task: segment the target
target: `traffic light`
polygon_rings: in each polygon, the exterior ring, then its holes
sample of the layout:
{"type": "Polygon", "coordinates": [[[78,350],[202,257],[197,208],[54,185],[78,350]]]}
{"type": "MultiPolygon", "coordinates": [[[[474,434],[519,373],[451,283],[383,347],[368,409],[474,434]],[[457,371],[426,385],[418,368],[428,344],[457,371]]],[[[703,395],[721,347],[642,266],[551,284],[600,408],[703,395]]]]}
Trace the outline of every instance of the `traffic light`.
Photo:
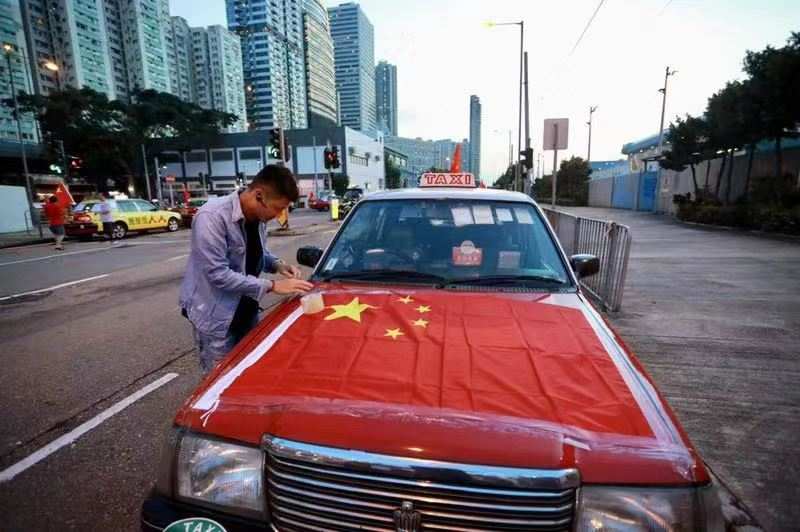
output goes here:
{"type": "Polygon", "coordinates": [[[330,148],[331,154],[331,166],[330,168],[334,169],[338,169],[340,166],[338,147],[334,146],[330,148]]]}
{"type": "Polygon", "coordinates": [[[83,162],[81,158],[73,156],[70,156],[70,169],[73,170],[78,170],[82,168],[82,164],[83,162]]]}
{"type": "Polygon", "coordinates": [[[532,147],[524,150],[520,151],[521,159],[521,164],[526,172],[534,167],[533,160],[533,152],[532,147]]]}
{"type": "Polygon", "coordinates": [[[324,150],[324,167],[329,170],[333,168],[332,163],[333,165],[333,152],[331,148],[326,147],[324,150]]]}
{"type": "Polygon", "coordinates": [[[283,156],[284,152],[284,144],[283,133],[282,129],[277,127],[270,130],[270,138],[269,142],[270,148],[270,155],[274,158],[280,160],[284,160],[283,156]]]}

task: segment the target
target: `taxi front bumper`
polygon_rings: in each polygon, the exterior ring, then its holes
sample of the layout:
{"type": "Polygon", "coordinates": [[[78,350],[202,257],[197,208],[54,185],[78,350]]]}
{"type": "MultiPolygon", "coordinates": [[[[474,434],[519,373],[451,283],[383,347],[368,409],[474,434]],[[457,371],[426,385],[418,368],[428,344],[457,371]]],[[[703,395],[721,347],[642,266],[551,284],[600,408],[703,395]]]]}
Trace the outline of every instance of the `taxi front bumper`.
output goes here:
{"type": "Polygon", "coordinates": [[[268,523],[217,512],[197,506],[178,502],[152,492],[149,497],[143,502],[140,519],[142,532],[161,532],[170,524],[181,519],[202,517],[214,520],[224,527],[227,532],[267,531],[271,530],[268,523]]]}

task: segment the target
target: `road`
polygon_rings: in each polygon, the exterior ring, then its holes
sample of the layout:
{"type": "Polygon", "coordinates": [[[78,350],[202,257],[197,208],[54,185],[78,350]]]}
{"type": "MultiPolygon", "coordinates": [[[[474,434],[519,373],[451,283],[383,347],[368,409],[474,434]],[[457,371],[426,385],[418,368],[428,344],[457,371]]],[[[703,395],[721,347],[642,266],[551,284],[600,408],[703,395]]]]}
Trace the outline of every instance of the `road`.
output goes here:
{"type": "MultiPolygon", "coordinates": [[[[200,380],[189,324],[179,315],[176,301],[189,247],[190,230],[133,236],[114,249],[101,242],[68,243],[66,252],[59,254],[46,245],[0,250],[0,335],[2,339],[0,383],[0,472],[32,455],[61,438],[158,379],[170,380],[6,482],[0,483],[0,529],[5,531],[60,530],[138,530],[138,510],[156,475],[160,450],[176,409],[200,380]],[[48,290],[48,288],[88,278],[85,282],[48,290]]],[[[326,245],[336,228],[321,214],[300,210],[290,217],[295,236],[271,236],[268,243],[271,251],[292,262],[299,245],[326,245]]],[[[271,305],[277,298],[268,296],[262,304],[271,305]]]]}

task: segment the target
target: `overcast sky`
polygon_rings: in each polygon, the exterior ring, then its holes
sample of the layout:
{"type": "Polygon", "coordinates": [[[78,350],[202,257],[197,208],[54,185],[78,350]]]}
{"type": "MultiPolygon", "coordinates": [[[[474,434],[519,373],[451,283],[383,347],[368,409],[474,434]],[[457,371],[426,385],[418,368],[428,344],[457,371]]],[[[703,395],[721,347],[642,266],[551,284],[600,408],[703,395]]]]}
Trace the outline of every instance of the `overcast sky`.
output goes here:
{"type": "MultiPolygon", "coordinates": [[[[606,0],[576,50],[570,53],[600,0],[364,0],[359,3],[375,28],[375,60],[387,60],[398,66],[399,136],[461,139],[468,136],[470,94],[478,94],[483,105],[482,144],[482,175],[492,181],[508,164],[508,129],[512,129],[516,149],[518,108],[519,26],[485,28],[483,21],[525,21],[525,46],[529,53],[529,72],[532,144],[536,153],[540,151],[543,118],[570,118],[569,148],[563,156],[586,155],[588,107],[598,105],[593,121],[592,160],[618,159],[622,144],[657,133],[661,107],[660,89],[667,64],[679,72],[670,78],[666,121],[678,114],[703,112],[707,98],[729,80],[742,78],[741,63],[746,50],[784,44],[791,31],[800,31],[800,0],[606,0]]],[[[171,14],[185,17],[192,26],[226,24],[224,0],[170,0],[171,14]]],[[[552,152],[544,153],[546,172],[552,168],[552,152]]],[[[342,2],[322,0],[331,7],[342,2]]]]}

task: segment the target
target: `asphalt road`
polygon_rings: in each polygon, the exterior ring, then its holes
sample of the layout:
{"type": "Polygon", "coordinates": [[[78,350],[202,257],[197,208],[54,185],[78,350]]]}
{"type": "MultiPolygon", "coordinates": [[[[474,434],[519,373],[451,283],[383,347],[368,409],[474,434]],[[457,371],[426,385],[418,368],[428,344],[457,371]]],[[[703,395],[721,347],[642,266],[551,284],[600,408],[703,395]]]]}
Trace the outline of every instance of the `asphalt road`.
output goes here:
{"type": "MultiPolygon", "coordinates": [[[[133,237],[113,249],[102,243],[73,243],[60,255],[46,245],[0,250],[0,363],[3,369],[0,373],[0,472],[22,460],[34,460],[37,452],[143,388],[163,378],[162,385],[82,435],[0,485],[0,531],[77,530],[138,530],[138,510],[155,478],[160,450],[176,410],[200,379],[189,324],[178,314],[177,299],[189,247],[190,230],[133,237]],[[95,279],[54,289],[46,288],[101,275],[95,279]]],[[[337,227],[326,221],[326,215],[299,211],[290,218],[295,236],[274,236],[269,238],[269,250],[293,263],[297,247],[310,244],[325,246],[337,227]]],[[[271,305],[277,298],[268,296],[262,304],[271,305]]]]}

